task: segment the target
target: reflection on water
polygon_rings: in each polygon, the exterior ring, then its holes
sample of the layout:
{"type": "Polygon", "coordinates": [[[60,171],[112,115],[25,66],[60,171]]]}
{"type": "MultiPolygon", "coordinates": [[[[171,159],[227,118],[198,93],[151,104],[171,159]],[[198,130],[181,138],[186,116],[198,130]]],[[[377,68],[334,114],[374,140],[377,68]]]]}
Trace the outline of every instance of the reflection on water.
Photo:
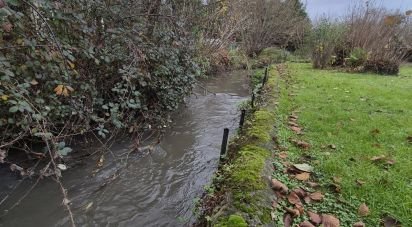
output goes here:
{"type": "MultiPolygon", "coordinates": [[[[237,104],[248,96],[247,80],[245,72],[234,72],[208,81],[206,87],[217,94],[205,94],[201,90],[191,97],[186,106],[181,108],[175,115],[173,125],[166,133],[159,146],[153,151],[145,155],[133,156],[129,157],[127,168],[120,172],[119,177],[105,187],[101,187],[102,183],[113,176],[121,163],[115,162],[107,162],[103,169],[94,176],[92,173],[95,160],[90,160],[90,164],[67,171],[64,175],[64,183],[68,189],[76,222],[80,226],[188,226],[193,219],[193,200],[201,195],[203,191],[203,186],[209,183],[218,163],[223,128],[228,127],[233,131],[237,128],[239,113],[237,109],[237,104]]],[[[0,226],[68,226],[69,222],[65,209],[61,204],[62,200],[58,187],[54,182],[45,179],[35,189],[20,205],[6,216],[0,220],[0,226]]],[[[18,189],[12,199],[7,202],[10,206],[30,186],[25,181],[18,189]]],[[[125,142],[119,142],[112,147],[113,153],[126,153],[129,143],[125,142]]],[[[0,209],[7,209],[7,204],[0,209]]]]}

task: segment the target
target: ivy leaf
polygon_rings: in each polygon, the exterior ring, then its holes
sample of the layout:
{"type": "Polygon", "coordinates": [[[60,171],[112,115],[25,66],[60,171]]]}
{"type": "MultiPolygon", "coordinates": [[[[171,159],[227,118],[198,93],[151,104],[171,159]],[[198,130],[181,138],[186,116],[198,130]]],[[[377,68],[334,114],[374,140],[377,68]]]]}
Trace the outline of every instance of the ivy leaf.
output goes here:
{"type": "Polygon", "coordinates": [[[19,109],[19,107],[18,106],[14,106],[10,108],[9,111],[11,113],[16,113],[19,109]]]}

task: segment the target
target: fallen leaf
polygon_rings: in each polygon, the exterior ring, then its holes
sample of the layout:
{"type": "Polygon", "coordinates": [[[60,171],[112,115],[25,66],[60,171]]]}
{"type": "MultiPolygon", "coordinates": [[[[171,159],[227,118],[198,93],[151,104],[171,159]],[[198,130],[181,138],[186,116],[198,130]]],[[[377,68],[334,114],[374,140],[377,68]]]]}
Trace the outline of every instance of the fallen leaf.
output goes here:
{"type": "Polygon", "coordinates": [[[291,208],[285,207],[285,209],[288,213],[292,215],[292,217],[296,217],[300,216],[300,211],[298,209],[294,208],[293,209],[291,208]]]}
{"type": "Polygon", "coordinates": [[[295,121],[298,119],[298,116],[293,114],[289,116],[289,119],[293,120],[292,119],[295,121]]]}
{"type": "Polygon", "coordinates": [[[295,122],[291,121],[290,121],[288,123],[289,126],[298,127],[300,126],[295,122]]]}
{"type": "Polygon", "coordinates": [[[299,223],[299,227],[316,227],[314,225],[307,221],[302,222],[300,225],[299,223]]]}
{"type": "Polygon", "coordinates": [[[336,145],[332,144],[328,146],[330,147],[329,148],[336,150],[335,149],[337,148],[336,145]]]}
{"type": "Polygon", "coordinates": [[[305,199],[304,200],[306,204],[310,204],[312,201],[310,197],[311,196],[307,196],[303,198],[305,199]]]}
{"type": "Polygon", "coordinates": [[[322,221],[323,227],[339,227],[340,225],[340,220],[335,217],[331,215],[327,215],[323,214],[322,217],[322,221]]]}
{"type": "Polygon", "coordinates": [[[364,203],[362,203],[359,208],[358,210],[358,214],[363,217],[368,216],[370,212],[368,206],[364,203]]]}
{"type": "Polygon", "coordinates": [[[322,222],[321,216],[316,213],[309,211],[307,213],[310,220],[313,224],[318,225],[322,222]]]}
{"type": "Polygon", "coordinates": [[[287,213],[284,215],[284,221],[283,219],[284,223],[284,227],[291,227],[293,223],[293,219],[291,214],[287,213]]]}
{"type": "Polygon", "coordinates": [[[301,199],[302,199],[307,196],[307,192],[301,188],[297,188],[293,190],[294,194],[295,192],[297,196],[301,199]]]}
{"type": "Polygon", "coordinates": [[[302,181],[306,181],[310,179],[310,173],[305,172],[300,174],[299,174],[295,176],[296,179],[302,181]]]}
{"type": "Polygon", "coordinates": [[[307,185],[308,183],[309,187],[315,188],[319,187],[319,184],[315,182],[308,182],[307,185]]]}
{"type": "Polygon", "coordinates": [[[366,182],[358,179],[359,180],[356,180],[357,185],[359,186],[363,186],[366,182]]]}
{"type": "Polygon", "coordinates": [[[34,79],[29,83],[34,86],[40,84],[34,79]]]}
{"type": "Polygon", "coordinates": [[[365,223],[361,222],[357,222],[353,224],[353,227],[365,227],[365,223]]]}
{"type": "Polygon", "coordinates": [[[402,226],[400,222],[394,218],[389,216],[387,216],[382,219],[382,220],[384,227],[400,227],[402,226]]]}
{"type": "Polygon", "coordinates": [[[272,179],[271,184],[273,185],[271,185],[274,190],[277,191],[281,192],[283,194],[287,194],[289,190],[288,187],[279,181],[275,179],[272,179]]]}
{"type": "Polygon", "coordinates": [[[282,152],[278,154],[279,158],[282,159],[286,159],[288,157],[288,153],[286,152],[282,152]]]}
{"type": "Polygon", "coordinates": [[[302,130],[300,127],[292,126],[289,128],[296,133],[299,134],[303,131],[302,130]]]}
{"type": "Polygon", "coordinates": [[[296,204],[295,207],[299,212],[300,215],[303,215],[305,212],[303,205],[300,203],[301,204],[296,204]]]}
{"type": "Polygon", "coordinates": [[[320,192],[315,192],[311,194],[309,195],[311,196],[309,196],[311,200],[316,201],[322,201],[324,197],[324,195],[320,192]]]}
{"type": "Polygon", "coordinates": [[[391,165],[393,165],[397,162],[395,160],[391,159],[387,161],[386,164],[391,165]]]}
{"type": "Polygon", "coordinates": [[[311,166],[307,164],[294,164],[293,166],[297,169],[304,172],[309,172],[309,173],[313,172],[314,168],[311,166]]]}
{"type": "Polygon", "coordinates": [[[278,202],[275,200],[273,200],[272,203],[272,208],[274,208],[274,209],[278,207],[278,202]]]}
{"type": "Polygon", "coordinates": [[[386,157],[385,155],[382,155],[378,156],[373,156],[370,160],[375,162],[378,161],[384,160],[386,157]]]}
{"type": "Polygon", "coordinates": [[[58,95],[62,95],[64,87],[63,85],[58,85],[54,90],[57,96],[58,95]]]}
{"type": "Polygon", "coordinates": [[[288,200],[291,204],[295,205],[297,204],[301,204],[301,201],[299,197],[295,192],[291,192],[288,197],[288,200]]]}

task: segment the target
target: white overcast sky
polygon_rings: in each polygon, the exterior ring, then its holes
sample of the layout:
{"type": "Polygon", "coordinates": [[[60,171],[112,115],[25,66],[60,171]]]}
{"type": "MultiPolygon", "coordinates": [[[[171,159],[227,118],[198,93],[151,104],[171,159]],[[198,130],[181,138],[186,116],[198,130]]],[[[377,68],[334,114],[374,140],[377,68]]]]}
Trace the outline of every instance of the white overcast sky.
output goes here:
{"type": "MultiPolygon", "coordinates": [[[[345,12],[350,6],[354,4],[365,3],[365,0],[300,0],[306,4],[306,8],[308,13],[312,19],[316,19],[318,17],[323,15],[332,16],[336,16],[338,17],[345,13],[345,12]]],[[[375,0],[376,4],[380,6],[384,6],[385,8],[392,9],[396,10],[397,9],[401,9],[401,11],[412,10],[412,0],[375,0]]]]}

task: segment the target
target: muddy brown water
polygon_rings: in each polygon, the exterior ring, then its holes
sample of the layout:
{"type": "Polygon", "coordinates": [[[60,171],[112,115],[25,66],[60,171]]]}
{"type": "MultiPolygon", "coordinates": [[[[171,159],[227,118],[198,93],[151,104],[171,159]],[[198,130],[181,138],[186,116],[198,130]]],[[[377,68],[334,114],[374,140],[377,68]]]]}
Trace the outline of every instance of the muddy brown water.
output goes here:
{"type": "MultiPolygon", "coordinates": [[[[129,157],[127,167],[123,169],[115,180],[103,187],[104,183],[124,164],[118,161],[108,161],[99,172],[93,175],[97,160],[89,160],[90,164],[68,170],[63,173],[65,186],[68,190],[75,221],[77,226],[190,226],[196,217],[193,212],[195,199],[201,196],[204,191],[204,186],[210,183],[213,174],[218,166],[219,154],[223,131],[225,127],[230,128],[232,134],[238,127],[239,117],[238,104],[248,97],[248,84],[246,71],[230,72],[209,80],[205,84],[208,90],[212,91],[217,94],[206,93],[200,88],[175,115],[173,124],[167,131],[160,144],[153,151],[129,157]]],[[[56,183],[50,180],[43,180],[18,206],[0,218],[0,227],[51,226],[71,226],[66,211],[62,205],[62,196],[56,183]]],[[[0,215],[19,199],[34,181],[25,180],[0,207],[0,215]]],[[[0,180],[0,202],[17,182],[15,176],[10,176],[5,171],[1,171],[0,180]]],[[[128,152],[130,143],[126,141],[116,143],[112,148],[114,156],[128,152]]]]}

